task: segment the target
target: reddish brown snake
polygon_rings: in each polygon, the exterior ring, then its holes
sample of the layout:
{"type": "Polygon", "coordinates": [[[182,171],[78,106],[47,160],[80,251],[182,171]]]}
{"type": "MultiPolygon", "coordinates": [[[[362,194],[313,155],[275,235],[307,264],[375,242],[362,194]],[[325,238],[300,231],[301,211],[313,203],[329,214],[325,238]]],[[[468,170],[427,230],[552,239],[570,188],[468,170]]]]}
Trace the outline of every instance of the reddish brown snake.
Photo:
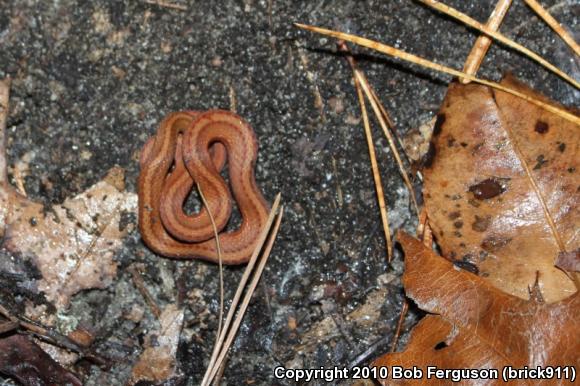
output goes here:
{"type": "Polygon", "coordinates": [[[229,219],[232,209],[232,195],[220,172],[226,161],[226,152],[232,191],[242,217],[242,223],[236,231],[219,234],[223,264],[240,264],[248,261],[257,243],[257,239],[268,216],[269,206],[256,185],[254,174],[254,167],[257,156],[258,144],[252,128],[241,118],[235,114],[220,110],[211,110],[206,112],[187,111],[172,113],[163,120],[156,135],[144,146],[141,157],[138,188],[139,202],[139,226],[143,240],[152,250],[161,255],[174,258],[189,259],[198,258],[214,262],[218,261],[217,249],[212,226],[206,207],[196,215],[188,216],[183,211],[183,204],[194,185],[199,184],[219,232],[223,230],[229,219]]]}

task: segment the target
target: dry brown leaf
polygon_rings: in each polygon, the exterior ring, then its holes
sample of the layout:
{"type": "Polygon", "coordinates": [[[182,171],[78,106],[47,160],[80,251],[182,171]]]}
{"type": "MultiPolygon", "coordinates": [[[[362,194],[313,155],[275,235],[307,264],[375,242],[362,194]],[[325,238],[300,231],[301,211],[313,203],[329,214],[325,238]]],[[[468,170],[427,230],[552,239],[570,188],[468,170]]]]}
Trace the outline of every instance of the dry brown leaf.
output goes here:
{"type": "Polygon", "coordinates": [[[178,308],[173,304],[169,304],[161,314],[159,320],[161,328],[157,331],[153,331],[146,337],[146,348],[133,368],[130,384],[135,384],[142,380],[154,382],[160,382],[176,376],[176,354],[183,322],[184,314],[183,310],[178,308]]]}
{"type": "Polygon", "coordinates": [[[82,290],[92,288],[103,288],[110,284],[116,273],[116,264],[113,259],[116,250],[122,245],[123,240],[130,228],[120,227],[121,213],[136,213],[137,198],[135,194],[125,192],[121,183],[124,170],[118,167],[112,169],[106,178],[75,197],[66,200],[63,204],[55,205],[47,210],[39,203],[32,202],[13,191],[11,187],[4,186],[0,191],[0,202],[5,210],[4,247],[10,252],[31,259],[42,275],[42,279],[38,283],[38,287],[59,309],[68,306],[71,296],[82,290]]]}
{"type": "MultiPolygon", "coordinates": [[[[517,368],[543,366],[580,366],[580,323],[577,318],[580,308],[580,297],[579,292],[557,303],[548,304],[541,302],[536,295],[526,300],[504,293],[476,275],[457,268],[453,264],[437,255],[417,240],[400,231],[398,237],[405,251],[405,272],[403,280],[407,295],[422,309],[439,315],[426,316],[415,328],[404,352],[385,355],[374,362],[374,366],[401,366],[409,368],[416,367],[423,370],[424,379],[408,380],[405,384],[426,384],[427,366],[436,366],[440,369],[499,369],[501,378],[502,366],[513,366],[517,368]]],[[[495,384],[499,382],[466,378],[461,384],[495,384]]],[[[560,384],[556,379],[546,381],[534,381],[529,384],[560,384]]],[[[434,384],[451,383],[443,380],[431,379],[434,384]]],[[[383,384],[394,384],[393,379],[382,379],[383,384]]],[[[562,379],[562,384],[570,382],[562,379]]],[[[519,380],[517,384],[527,384],[519,380]]]]}
{"type": "Polygon", "coordinates": [[[8,375],[19,381],[22,385],[27,386],[45,385],[49,386],[74,385],[81,385],[80,380],[57,363],[46,353],[35,344],[29,337],[18,334],[5,337],[0,337],[0,373],[8,375]]]}
{"type": "MultiPolygon", "coordinates": [[[[435,126],[432,143],[423,173],[425,178],[424,191],[425,204],[431,225],[444,256],[464,267],[470,267],[503,291],[525,299],[539,272],[539,285],[546,301],[554,302],[570,296],[577,290],[572,277],[573,273],[566,273],[554,265],[560,252],[572,253],[580,248],[580,210],[579,203],[580,169],[579,126],[509,94],[474,84],[466,85],[455,83],[450,86],[435,126]],[[541,200],[545,201],[547,212],[543,207],[541,200]]],[[[501,84],[548,101],[508,76],[501,84]]]]}

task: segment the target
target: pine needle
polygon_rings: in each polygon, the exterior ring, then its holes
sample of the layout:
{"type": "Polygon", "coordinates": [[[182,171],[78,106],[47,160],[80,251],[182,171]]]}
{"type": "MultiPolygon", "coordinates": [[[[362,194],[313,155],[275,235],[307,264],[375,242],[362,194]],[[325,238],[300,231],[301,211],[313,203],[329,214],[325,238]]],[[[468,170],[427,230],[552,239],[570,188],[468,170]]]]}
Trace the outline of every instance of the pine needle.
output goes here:
{"type": "Polygon", "coordinates": [[[160,0],[145,0],[145,3],[158,6],[162,8],[174,9],[175,10],[185,11],[189,8],[183,5],[175,4],[160,0]]]}
{"type": "Polygon", "coordinates": [[[563,40],[567,43],[577,56],[580,56],[580,47],[573,38],[551,15],[547,10],[543,8],[541,4],[535,0],[524,0],[528,6],[534,10],[563,40]]]}
{"type": "MultiPolygon", "coordinates": [[[[272,247],[280,226],[283,214],[283,207],[281,207],[276,219],[272,232],[270,232],[264,251],[260,257],[260,261],[249,285],[236,318],[234,321],[232,326],[229,330],[228,336],[217,360],[209,376],[207,385],[209,385],[222,365],[239,327],[262,273],[271,251],[272,247]]],[[[276,213],[273,209],[270,213],[276,213]]],[[[232,303],[232,308],[234,308],[234,304],[232,303]]],[[[241,287],[239,287],[238,290],[240,291],[241,287]]],[[[267,230],[271,229],[269,226],[267,230]]]]}
{"type": "Polygon", "coordinates": [[[394,125],[390,118],[388,113],[365,76],[362,70],[358,68],[345,42],[343,42],[338,45],[340,49],[347,54],[346,58],[352,68],[355,79],[355,86],[361,86],[372,106],[373,110],[386,138],[398,166],[401,175],[408,190],[416,212],[419,213],[419,208],[413,187],[399,152],[396,146],[394,136],[396,138],[400,146],[404,149],[398,138],[392,134],[389,128],[393,129],[394,125]]]}
{"type": "Polygon", "coordinates": [[[391,348],[390,352],[393,353],[395,352],[402,327],[403,323],[409,307],[408,302],[406,298],[403,299],[403,304],[398,321],[394,336],[391,344],[391,348]]]}
{"type": "Polygon", "coordinates": [[[10,82],[10,78],[7,78],[0,80],[0,184],[8,183],[7,170],[6,147],[6,130],[7,120],[9,108],[9,98],[10,82]]]}
{"type": "Polygon", "coordinates": [[[360,71],[355,71],[355,74],[358,78],[359,82],[369,101],[375,113],[383,132],[387,138],[402,177],[409,192],[414,206],[417,213],[419,212],[418,205],[411,182],[395,145],[393,137],[388,128],[386,123],[381,114],[381,111],[379,105],[373,96],[368,84],[361,75],[360,71]]]}
{"type": "Polygon", "coordinates": [[[216,242],[216,246],[218,258],[219,270],[220,294],[220,307],[218,321],[218,328],[216,332],[216,339],[214,344],[214,348],[212,354],[212,358],[216,355],[219,350],[219,338],[222,332],[222,326],[224,310],[224,289],[223,266],[222,258],[221,247],[219,236],[213,215],[212,214],[210,208],[199,183],[196,181],[197,188],[204,206],[208,213],[212,226],[216,242]]]}
{"type": "Polygon", "coordinates": [[[455,19],[460,21],[469,26],[480,31],[515,50],[516,50],[527,56],[538,63],[562,78],[577,88],[580,88],[580,83],[534,52],[508,38],[504,35],[487,27],[483,24],[475,20],[467,15],[460,12],[453,8],[434,0],[419,0],[423,3],[455,19]]]}
{"type": "MultiPolygon", "coordinates": [[[[476,75],[491,44],[492,40],[487,35],[483,34],[477,38],[464,64],[463,71],[464,72],[471,75],[476,75]]],[[[486,25],[487,28],[494,31],[498,30],[513,0],[498,0],[494,9],[486,25]]],[[[470,79],[461,78],[460,81],[465,84],[470,83],[470,79]]]]}
{"type": "Polygon", "coordinates": [[[358,71],[357,69],[353,68],[354,81],[360,106],[370,159],[371,167],[375,185],[376,192],[386,243],[387,257],[387,261],[390,262],[392,258],[392,251],[393,249],[390,229],[388,219],[388,214],[387,207],[385,203],[384,194],[378,164],[376,158],[376,154],[365,102],[360,83],[358,71]]]}
{"type": "Polygon", "coordinates": [[[141,274],[139,270],[134,263],[126,269],[131,275],[135,286],[140,293],[151,310],[156,319],[160,319],[161,312],[149,291],[147,289],[145,285],[141,274]]]}
{"type": "Polygon", "coordinates": [[[473,76],[460,71],[422,58],[379,42],[349,34],[317,27],[294,23],[297,27],[324,35],[342,39],[374,50],[436,71],[452,75],[459,78],[464,77],[469,79],[474,82],[508,93],[527,101],[574,123],[580,126],[580,118],[566,110],[533,98],[518,91],[505,87],[500,84],[473,76]]]}
{"type": "MultiPolygon", "coordinates": [[[[277,211],[280,205],[281,195],[280,192],[276,197],[268,218],[258,239],[257,245],[250,259],[239,284],[231,304],[222,330],[217,343],[218,350],[214,350],[207,369],[201,384],[203,386],[209,386],[218,371],[229,348],[228,344],[224,345],[228,331],[232,331],[235,337],[236,328],[230,329],[231,324],[241,296],[252,273],[266,239],[270,233],[271,236],[268,242],[272,244],[278,228],[275,229],[276,232],[270,232],[277,211]]],[[[243,316],[243,312],[240,308],[237,318],[241,319],[243,316]]],[[[264,264],[268,256],[265,251],[262,257],[264,264]]],[[[250,293],[248,289],[246,296],[250,293]]],[[[279,216],[281,221],[281,213],[279,216]]]]}

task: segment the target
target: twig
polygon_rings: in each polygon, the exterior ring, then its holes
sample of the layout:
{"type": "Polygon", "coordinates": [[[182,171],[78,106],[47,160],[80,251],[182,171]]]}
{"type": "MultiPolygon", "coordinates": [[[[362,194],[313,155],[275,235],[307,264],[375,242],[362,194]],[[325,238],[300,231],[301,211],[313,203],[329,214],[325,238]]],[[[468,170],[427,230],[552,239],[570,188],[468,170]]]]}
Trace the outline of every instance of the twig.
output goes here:
{"type": "Polygon", "coordinates": [[[576,124],[580,126],[580,118],[572,113],[563,109],[536,99],[511,88],[503,86],[495,82],[475,77],[458,70],[439,64],[384,44],[368,39],[349,34],[317,27],[294,23],[297,27],[324,35],[342,39],[377,51],[436,71],[441,72],[458,77],[465,77],[475,82],[513,95],[540,107],[576,124]]]}
{"type": "Polygon", "coordinates": [[[166,8],[178,10],[185,11],[188,9],[186,6],[177,4],[169,3],[165,1],[159,0],[143,0],[147,3],[152,5],[156,5],[163,8],[166,8]]]}
{"type": "Polygon", "coordinates": [[[95,363],[101,366],[110,366],[109,360],[108,360],[82,347],[73,340],[66,336],[60,334],[53,330],[25,320],[13,315],[10,311],[0,304],[0,315],[1,315],[10,320],[10,322],[15,323],[21,328],[30,332],[38,338],[55,345],[80,354],[84,357],[91,360],[95,363]]]}
{"type": "Polygon", "coordinates": [[[134,264],[128,267],[128,271],[131,273],[133,281],[136,287],[141,294],[153,313],[158,320],[160,318],[161,312],[150,293],[147,289],[142,278],[141,274],[134,264]]]}
{"type": "Polygon", "coordinates": [[[366,362],[369,357],[375,353],[377,349],[388,343],[388,336],[385,335],[369,345],[364,352],[357,355],[354,359],[349,362],[348,367],[349,368],[357,367],[366,362]]]}
{"type": "Polygon", "coordinates": [[[7,332],[12,331],[18,328],[19,327],[19,323],[11,321],[7,321],[7,322],[0,323],[0,334],[3,334],[7,332]]]}
{"type": "MultiPolygon", "coordinates": [[[[471,51],[464,64],[463,71],[468,74],[472,75],[476,75],[487,52],[491,44],[492,40],[486,35],[484,34],[479,36],[473,46],[471,51]]],[[[498,30],[513,0],[498,0],[494,9],[486,25],[489,30],[496,31],[498,30]]],[[[465,78],[460,78],[460,81],[465,84],[470,83],[470,80],[465,78]]]]}
{"type": "MultiPolygon", "coordinates": [[[[381,113],[387,124],[389,128],[391,128],[395,133],[395,126],[393,122],[380,99],[377,95],[373,87],[371,87],[370,83],[360,68],[359,70],[360,74],[363,75],[365,82],[368,86],[368,88],[373,98],[376,102],[380,109],[381,113]]],[[[396,137],[400,147],[404,149],[404,148],[397,135],[396,137]]],[[[406,153],[405,154],[406,157],[406,153]]]]}
{"type": "Polygon", "coordinates": [[[434,0],[419,0],[423,3],[451,17],[456,19],[473,28],[478,30],[508,46],[513,49],[518,51],[530,58],[562,78],[577,88],[580,88],[580,83],[534,52],[508,38],[504,35],[496,31],[490,29],[481,23],[462,13],[453,8],[434,0]]]}
{"type": "Polygon", "coordinates": [[[0,315],[1,315],[13,322],[19,322],[18,318],[17,318],[10,313],[4,306],[0,304],[0,315]]]}
{"type": "Polygon", "coordinates": [[[551,15],[547,10],[543,8],[541,4],[535,0],[524,0],[528,6],[534,10],[563,40],[567,43],[577,56],[580,56],[580,47],[573,38],[551,15]]]}
{"type": "MultiPolygon", "coordinates": [[[[368,87],[371,92],[373,99],[375,99],[380,107],[381,112],[386,122],[390,128],[394,129],[395,125],[377,95],[374,89],[371,85],[363,71],[359,68],[348,46],[345,42],[341,40],[337,44],[340,51],[346,54],[346,58],[353,71],[359,70],[360,74],[364,80],[368,87]]],[[[403,148],[402,144],[397,136],[398,144],[403,148]]]]}
{"type": "MultiPolygon", "coordinates": [[[[260,252],[265,242],[270,230],[280,203],[281,196],[280,192],[276,197],[268,218],[260,236],[259,236],[257,245],[250,259],[238,286],[238,288],[231,303],[223,328],[221,332],[217,346],[221,347],[226,338],[226,335],[235,313],[238,304],[243,291],[251,274],[257,260],[260,252]]],[[[201,384],[206,386],[211,384],[210,374],[215,368],[218,355],[214,350],[207,369],[201,384]]]]}
{"type": "Polygon", "coordinates": [[[368,147],[372,172],[374,180],[377,198],[386,242],[387,258],[388,262],[390,262],[392,257],[392,248],[393,250],[390,228],[388,220],[388,216],[387,207],[385,202],[383,189],[378,164],[376,158],[376,154],[371,131],[363,93],[361,89],[360,82],[357,76],[357,69],[353,68],[353,71],[355,86],[362,114],[363,124],[368,147]]]}

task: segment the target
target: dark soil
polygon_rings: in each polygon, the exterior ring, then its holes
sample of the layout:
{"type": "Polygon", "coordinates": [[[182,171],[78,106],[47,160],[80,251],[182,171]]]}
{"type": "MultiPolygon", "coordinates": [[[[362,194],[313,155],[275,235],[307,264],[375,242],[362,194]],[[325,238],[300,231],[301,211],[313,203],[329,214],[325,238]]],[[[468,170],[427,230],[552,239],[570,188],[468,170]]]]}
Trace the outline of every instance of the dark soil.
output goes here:
{"type": "MultiPolygon", "coordinates": [[[[284,221],[269,262],[229,357],[222,384],[293,384],[273,377],[275,366],[314,368],[366,364],[389,349],[403,300],[402,255],[398,249],[391,265],[387,262],[368,153],[348,63],[337,53],[335,41],[295,29],[292,22],[324,26],[373,38],[460,69],[477,34],[415,2],[403,0],[275,1],[244,0],[177,2],[188,7],[185,11],[162,7],[139,0],[52,1],[0,0],[0,77],[12,76],[11,110],[8,123],[8,153],[11,164],[30,153],[30,175],[24,180],[28,195],[47,204],[58,203],[99,181],[113,165],[121,165],[126,171],[127,190],[135,192],[140,148],[166,114],[177,110],[233,107],[252,124],[260,140],[257,180],[269,200],[281,191],[285,208],[284,221]],[[365,322],[348,315],[374,296],[381,299],[377,313],[371,313],[365,322]],[[331,330],[325,330],[323,320],[330,321],[331,330]]],[[[118,253],[119,274],[115,283],[105,290],[87,291],[76,296],[66,315],[91,328],[97,338],[96,349],[101,355],[115,359],[115,365],[105,372],[96,366],[79,368],[87,385],[124,385],[141,350],[142,336],[157,325],[125,268],[138,261],[148,269],[144,279],[160,307],[181,300],[187,314],[178,354],[182,384],[199,384],[213,346],[219,304],[217,267],[200,261],[178,262],[158,257],[146,248],[136,230],[118,253]],[[135,303],[145,310],[145,318],[138,324],[122,318],[135,303]]],[[[401,134],[434,116],[451,78],[365,50],[354,48],[360,63],[391,114],[401,134]]],[[[577,106],[579,94],[572,87],[511,50],[494,44],[479,75],[497,80],[507,70],[558,101],[577,106]]],[[[575,76],[579,76],[578,64],[567,47],[520,2],[516,1],[501,30],[575,76]]],[[[392,229],[415,229],[416,217],[385,140],[378,129],[375,136],[392,229]]],[[[567,28],[576,29],[580,13],[578,2],[546,0],[542,1],[567,28]]],[[[470,1],[445,1],[483,22],[493,7],[493,0],[470,1]]],[[[227,294],[231,298],[243,267],[225,269],[227,294]]],[[[413,307],[405,322],[402,343],[419,314],[413,307]]]]}

